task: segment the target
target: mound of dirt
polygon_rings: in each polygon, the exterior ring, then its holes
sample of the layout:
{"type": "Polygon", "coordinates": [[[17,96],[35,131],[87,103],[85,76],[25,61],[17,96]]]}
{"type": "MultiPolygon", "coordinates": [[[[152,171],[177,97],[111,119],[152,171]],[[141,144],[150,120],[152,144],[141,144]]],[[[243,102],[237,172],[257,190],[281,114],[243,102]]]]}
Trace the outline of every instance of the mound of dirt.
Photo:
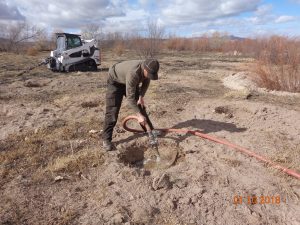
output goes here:
{"type": "Polygon", "coordinates": [[[300,93],[294,93],[282,91],[268,90],[269,89],[259,87],[257,83],[255,81],[255,77],[257,77],[257,75],[253,73],[246,71],[242,71],[244,72],[239,72],[231,74],[231,75],[224,78],[223,81],[223,85],[229,89],[241,91],[241,90],[254,91],[261,93],[268,93],[279,96],[295,96],[299,97],[300,93]]]}
{"type": "Polygon", "coordinates": [[[224,78],[223,81],[224,86],[234,90],[241,90],[246,89],[253,90],[257,89],[257,87],[256,83],[250,78],[254,75],[248,72],[239,72],[237,73],[233,73],[233,74],[229,76],[224,78]]]}

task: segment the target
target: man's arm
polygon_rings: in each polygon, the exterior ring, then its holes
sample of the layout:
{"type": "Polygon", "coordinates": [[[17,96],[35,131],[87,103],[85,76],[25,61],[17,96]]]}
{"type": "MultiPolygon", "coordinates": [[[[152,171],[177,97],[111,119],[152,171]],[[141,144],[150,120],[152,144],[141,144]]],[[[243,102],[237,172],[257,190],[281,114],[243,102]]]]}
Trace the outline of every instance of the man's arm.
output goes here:
{"type": "Polygon", "coordinates": [[[142,83],[141,90],[140,88],[140,93],[138,94],[140,94],[137,104],[143,105],[141,106],[144,107],[144,99],[143,99],[148,88],[150,83],[150,79],[145,79],[142,83]]]}
{"type": "Polygon", "coordinates": [[[128,74],[126,78],[126,95],[128,103],[128,105],[134,112],[135,113],[139,113],[139,109],[137,105],[136,98],[135,100],[136,89],[139,83],[139,77],[134,74],[128,74]]]}
{"type": "Polygon", "coordinates": [[[144,97],[146,93],[150,83],[150,79],[146,78],[148,79],[145,79],[142,83],[142,85],[140,91],[140,96],[144,97]]]}
{"type": "Polygon", "coordinates": [[[141,114],[137,105],[137,102],[135,98],[136,90],[137,86],[138,88],[139,81],[139,77],[134,74],[129,74],[129,75],[126,80],[126,94],[129,107],[133,110],[136,114],[138,118],[138,122],[145,125],[146,118],[141,114]]]}

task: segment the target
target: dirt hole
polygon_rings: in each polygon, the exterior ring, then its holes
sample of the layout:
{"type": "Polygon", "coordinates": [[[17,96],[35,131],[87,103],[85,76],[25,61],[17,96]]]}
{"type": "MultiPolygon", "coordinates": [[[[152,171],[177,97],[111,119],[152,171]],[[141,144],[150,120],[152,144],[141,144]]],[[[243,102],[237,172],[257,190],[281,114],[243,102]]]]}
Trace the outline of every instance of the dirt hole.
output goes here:
{"type": "Polygon", "coordinates": [[[141,168],[150,169],[164,169],[176,164],[181,151],[177,144],[173,143],[160,142],[156,151],[156,149],[151,148],[147,143],[140,145],[128,145],[120,150],[118,157],[120,161],[126,165],[133,166],[141,168]],[[159,152],[157,156],[157,150],[159,152]]]}
{"type": "Polygon", "coordinates": [[[119,160],[123,163],[127,165],[138,165],[142,163],[144,159],[144,153],[147,149],[147,146],[127,146],[126,148],[122,149],[118,155],[119,160]]]}

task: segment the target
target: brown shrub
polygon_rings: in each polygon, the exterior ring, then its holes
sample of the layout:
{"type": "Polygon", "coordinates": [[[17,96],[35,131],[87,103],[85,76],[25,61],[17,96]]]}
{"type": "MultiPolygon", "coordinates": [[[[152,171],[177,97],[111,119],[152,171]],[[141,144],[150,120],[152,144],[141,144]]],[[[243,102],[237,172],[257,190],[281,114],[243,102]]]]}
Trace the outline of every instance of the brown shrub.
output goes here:
{"type": "Polygon", "coordinates": [[[300,92],[300,42],[296,40],[290,39],[286,37],[273,36],[273,37],[263,41],[263,47],[260,52],[257,62],[257,66],[255,70],[258,76],[257,81],[259,84],[261,86],[271,90],[279,90],[291,92],[300,92]]]}
{"type": "Polygon", "coordinates": [[[28,54],[26,55],[32,56],[36,56],[38,54],[38,50],[34,47],[29,47],[26,52],[28,54]]]}
{"type": "Polygon", "coordinates": [[[120,56],[124,53],[125,49],[125,46],[123,42],[117,42],[114,44],[113,51],[116,55],[120,56]]]}

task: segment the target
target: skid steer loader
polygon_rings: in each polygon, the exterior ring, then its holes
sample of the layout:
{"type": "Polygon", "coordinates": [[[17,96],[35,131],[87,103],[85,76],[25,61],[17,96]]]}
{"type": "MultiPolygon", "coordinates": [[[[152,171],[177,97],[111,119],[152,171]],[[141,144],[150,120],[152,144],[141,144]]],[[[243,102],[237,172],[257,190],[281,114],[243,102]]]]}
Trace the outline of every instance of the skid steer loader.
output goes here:
{"type": "Polygon", "coordinates": [[[47,67],[53,71],[63,72],[63,71],[67,72],[72,71],[93,71],[97,70],[97,66],[101,64],[100,59],[100,52],[97,47],[97,43],[95,39],[89,40],[84,40],[80,38],[80,35],[65,33],[56,33],[56,50],[51,51],[50,56],[47,61],[47,67]]]}

